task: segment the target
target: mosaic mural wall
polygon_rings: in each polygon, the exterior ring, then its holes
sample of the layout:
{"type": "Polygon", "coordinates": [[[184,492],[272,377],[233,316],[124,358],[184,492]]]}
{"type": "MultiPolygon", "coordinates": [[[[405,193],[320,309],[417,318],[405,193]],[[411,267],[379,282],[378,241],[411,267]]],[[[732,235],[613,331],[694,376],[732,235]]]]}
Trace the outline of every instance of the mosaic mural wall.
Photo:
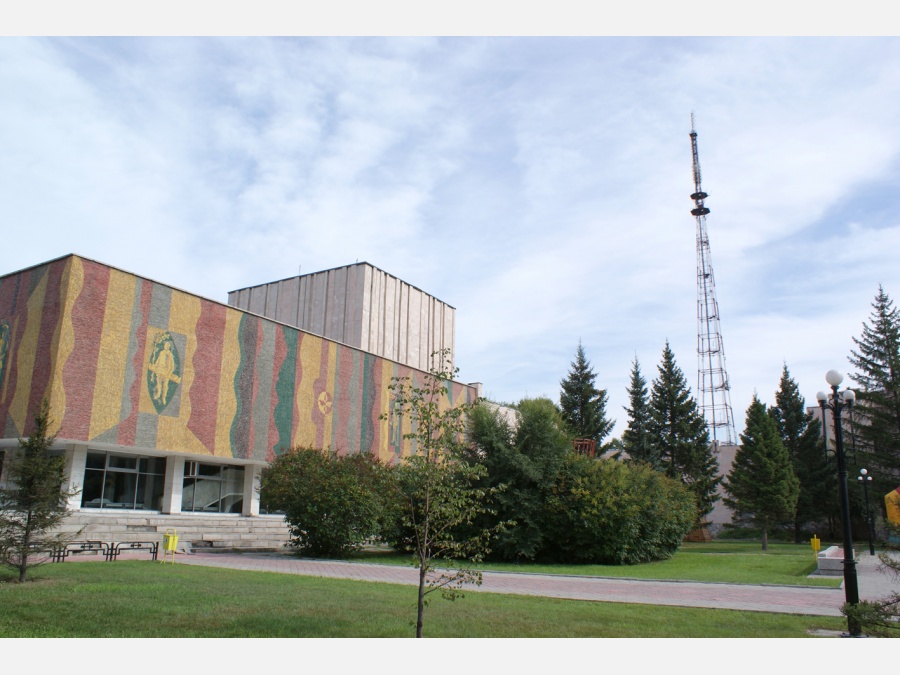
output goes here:
{"type": "MultiPolygon", "coordinates": [[[[50,399],[55,431],[64,439],[247,459],[271,460],[277,452],[296,445],[333,448],[342,453],[371,452],[388,462],[407,452],[397,420],[380,420],[389,409],[391,378],[411,376],[419,383],[423,374],[385,359],[72,255],[0,279],[0,428],[7,439],[28,435],[43,396],[50,399]]],[[[448,383],[449,405],[475,399],[475,388],[459,383],[448,383]]]]}

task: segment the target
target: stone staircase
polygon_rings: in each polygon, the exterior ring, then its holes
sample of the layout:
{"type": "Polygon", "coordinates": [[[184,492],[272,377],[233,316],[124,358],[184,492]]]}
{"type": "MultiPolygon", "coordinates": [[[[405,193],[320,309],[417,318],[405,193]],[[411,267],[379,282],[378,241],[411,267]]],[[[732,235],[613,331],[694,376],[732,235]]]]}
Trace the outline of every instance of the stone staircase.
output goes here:
{"type": "Polygon", "coordinates": [[[76,540],[96,540],[108,542],[121,542],[156,541],[161,544],[167,530],[174,529],[179,539],[178,549],[187,552],[194,550],[259,550],[284,549],[289,542],[289,529],[282,516],[261,516],[247,517],[228,514],[163,514],[115,513],[94,514],[84,511],[78,511],[69,516],[60,528],[60,532],[73,533],[82,530],[76,540]]]}

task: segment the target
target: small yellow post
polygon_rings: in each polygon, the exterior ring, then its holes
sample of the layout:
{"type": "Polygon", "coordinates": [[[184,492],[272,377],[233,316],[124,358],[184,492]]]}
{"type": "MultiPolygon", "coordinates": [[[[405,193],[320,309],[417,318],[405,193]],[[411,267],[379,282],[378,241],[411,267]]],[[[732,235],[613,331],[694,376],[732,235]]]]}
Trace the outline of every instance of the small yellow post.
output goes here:
{"type": "Polygon", "coordinates": [[[810,544],[812,548],[815,557],[817,557],[821,547],[821,542],[819,538],[814,534],[810,540],[810,544]]]}
{"type": "Polygon", "coordinates": [[[177,531],[173,528],[166,529],[163,539],[163,551],[164,553],[162,562],[165,563],[168,556],[171,555],[171,561],[173,565],[175,562],[175,554],[178,541],[177,531]]]}

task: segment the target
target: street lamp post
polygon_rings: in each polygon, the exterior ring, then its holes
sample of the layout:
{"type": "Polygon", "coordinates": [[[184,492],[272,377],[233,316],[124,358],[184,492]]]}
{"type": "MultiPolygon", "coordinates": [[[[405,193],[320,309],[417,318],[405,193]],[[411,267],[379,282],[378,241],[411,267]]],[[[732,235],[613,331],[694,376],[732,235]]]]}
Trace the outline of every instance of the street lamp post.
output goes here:
{"type": "Polygon", "coordinates": [[[867,469],[862,468],[857,479],[863,487],[866,512],[866,522],[870,555],[874,556],[875,554],[872,519],[868,491],[868,487],[873,479],[868,473],[867,469]]]}
{"type": "MultiPolygon", "coordinates": [[[[835,444],[835,454],[837,466],[843,530],[843,563],[845,598],[848,604],[855,605],[859,604],[859,595],[856,565],[853,553],[853,549],[847,480],[846,459],[843,446],[842,423],[842,412],[845,407],[850,409],[855,401],[855,393],[849,389],[839,393],[838,387],[843,380],[843,375],[835,370],[830,370],[826,375],[826,380],[833,392],[830,397],[823,392],[817,392],[817,400],[822,410],[823,422],[823,435],[825,430],[825,409],[831,410],[834,424],[835,444]]],[[[848,617],[848,632],[854,637],[861,635],[861,627],[855,619],[848,617]]],[[[827,452],[827,433],[825,435],[827,452]]]]}

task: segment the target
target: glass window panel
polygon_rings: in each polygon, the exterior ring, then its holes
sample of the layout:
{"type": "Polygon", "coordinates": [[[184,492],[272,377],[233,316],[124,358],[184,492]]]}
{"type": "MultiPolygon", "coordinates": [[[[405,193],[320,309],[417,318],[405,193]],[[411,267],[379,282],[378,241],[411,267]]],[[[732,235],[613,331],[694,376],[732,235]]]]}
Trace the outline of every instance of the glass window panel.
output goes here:
{"type": "Polygon", "coordinates": [[[181,507],[182,511],[193,511],[193,502],[196,480],[195,478],[185,477],[183,482],[182,499],[182,505],[181,507]]]}
{"type": "Polygon", "coordinates": [[[104,493],[104,507],[113,508],[125,508],[130,509],[134,509],[137,479],[137,475],[133,473],[127,473],[119,471],[107,471],[104,493]],[[109,502],[105,502],[108,498],[109,502]]]}
{"type": "Polygon", "coordinates": [[[108,466],[110,469],[129,470],[137,470],[137,462],[138,458],[133,456],[127,456],[109,455],[109,462],[108,466]]]}
{"type": "Polygon", "coordinates": [[[243,495],[244,467],[225,466],[222,472],[223,479],[222,486],[221,511],[227,513],[240,513],[242,509],[243,495]]]}
{"type": "Polygon", "coordinates": [[[136,502],[134,508],[146,510],[160,510],[163,492],[164,482],[164,478],[159,476],[150,474],[150,475],[138,475],[136,502]]]}
{"type": "Polygon", "coordinates": [[[104,469],[106,465],[106,453],[87,452],[86,468],[93,469],[104,469]]]}
{"type": "Polygon", "coordinates": [[[166,458],[151,457],[149,458],[142,458],[140,471],[146,473],[158,475],[164,475],[166,467],[166,458]]]}
{"type": "Polygon", "coordinates": [[[197,475],[201,476],[218,477],[220,474],[222,467],[217,465],[205,464],[198,464],[197,475]]]}
{"type": "Polygon", "coordinates": [[[85,473],[82,490],[82,499],[81,506],[84,508],[100,508],[102,505],[102,496],[104,481],[104,471],[100,470],[87,469],[85,473]]]}
{"type": "Polygon", "coordinates": [[[222,483],[219,479],[208,479],[198,478],[195,489],[194,502],[194,511],[215,512],[220,512],[221,489],[222,483]]]}

